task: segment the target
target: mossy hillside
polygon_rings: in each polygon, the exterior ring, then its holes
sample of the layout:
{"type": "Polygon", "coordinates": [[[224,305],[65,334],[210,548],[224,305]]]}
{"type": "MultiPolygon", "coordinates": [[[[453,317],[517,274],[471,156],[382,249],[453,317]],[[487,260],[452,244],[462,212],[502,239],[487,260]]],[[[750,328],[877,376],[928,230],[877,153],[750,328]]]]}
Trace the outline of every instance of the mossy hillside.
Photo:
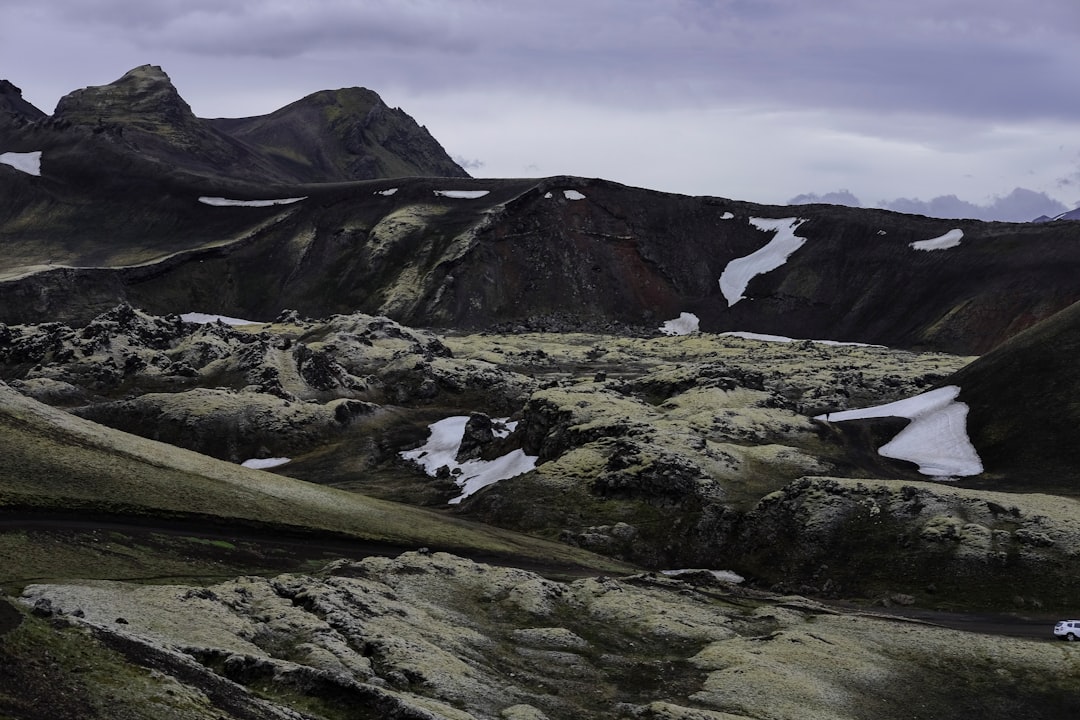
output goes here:
{"type": "Polygon", "coordinates": [[[2,473],[3,505],[57,510],[84,508],[146,515],[187,516],[194,514],[343,534],[372,541],[406,545],[467,548],[486,553],[530,556],[555,562],[588,557],[567,548],[500,531],[488,530],[426,512],[240,467],[105,428],[36,403],[2,386],[2,446],[9,460],[2,473]]]}
{"type": "MultiPolygon", "coordinates": [[[[222,717],[222,708],[214,706],[199,689],[180,682],[173,676],[133,663],[121,653],[110,648],[84,629],[57,624],[35,616],[24,608],[18,611],[20,621],[17,627],[3,634],[0,647],[0,716],[36,720],[72,720],[116,718],[120,720],[163,718],[215,719],[222,717]]],[[[0,596],[0,603],[12,608],[9,600],[0,596]]]]}

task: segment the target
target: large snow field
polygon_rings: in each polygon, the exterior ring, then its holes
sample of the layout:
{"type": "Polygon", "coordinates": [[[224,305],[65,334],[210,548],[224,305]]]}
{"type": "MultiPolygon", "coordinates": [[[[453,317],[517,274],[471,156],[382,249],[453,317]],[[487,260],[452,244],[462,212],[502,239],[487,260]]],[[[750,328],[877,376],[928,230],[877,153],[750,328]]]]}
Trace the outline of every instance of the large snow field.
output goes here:
{"type": "Polygon", "coordinates": [[[42,154],[41,150],[31,152],[7,152],[0,154],[0,164],[8,165],[19,171],[35,176],[41,176],[41,168],[40,166],[42,154]]]}
{"type": "Polygon", "coordinates": [[[937,477],[978,475],[984,471],[981,460],[967,433],[966,420],[969,408],[966,403],[955,401],[961,389],[957,386],[946,386],[909,398],[879,406],[818,415],[815,419],[831,422],[880,417],[901,417],[911,419],[911,423],[877,451],[883,456],[917,463],[922,474],[937,477]]]}
{"type": "Polygon", "coordinates": [[[720,288],[730,307],[745,297],[744,293],[751,279],[780,267],[787,261],[788,257],[806,242],[806,238],[795,235],[795,230],[806,220],[795,218],[772,219],[751,217],[749,222],[762,232],[774,232],[775,236],[764,246],[750,255],[730,261],[725,268],[719,280],[720,288]]]}
{"type": "MultiPolygon", "coordinates": [[[[468,416],[452,416],[429,425],[430,434],[427,442],[421,447],[400,453],[401,458],[419,463],[427,474],[434,477],[443,465],[449,468],[458,487],[462,490],[461,494],[451,499],[449,504],[456,504],[486,486],[534,470],[538,456],[529,456],[519,449],[490,461],[474,460],[459,463],[456,459],[468,420],[468,416]]],[[[507,431],[496,435],[503,436],[514,429],[517,423],[505,423],[506,418],[494,420],[506,424],[507,431]]]]}

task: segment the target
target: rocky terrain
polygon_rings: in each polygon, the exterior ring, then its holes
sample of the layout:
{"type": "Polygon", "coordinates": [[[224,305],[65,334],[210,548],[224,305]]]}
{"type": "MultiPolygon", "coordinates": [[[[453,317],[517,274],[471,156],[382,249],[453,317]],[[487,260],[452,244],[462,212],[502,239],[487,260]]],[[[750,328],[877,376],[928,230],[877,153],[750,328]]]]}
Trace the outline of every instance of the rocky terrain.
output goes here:
{"type": "Polygon", "coordinates": [[[831,206],[770,207],[720,198],[692,198],[578,178],[469,179],[419,125],[363,88],[323,91],[261,118],[199,120],[159,68],[144,65],[109,85],[70,93],[50,117],[26,103],[11,82],[0,88],[0,526],[0,718],[723,718],[1076,717],[1079,675],[1073,646],[1049,644],[1052,621],[1080,603],[1080,475],[1076,456],[1077,225],[1064,221],[1028,225],[946,220],[831,206]]]}

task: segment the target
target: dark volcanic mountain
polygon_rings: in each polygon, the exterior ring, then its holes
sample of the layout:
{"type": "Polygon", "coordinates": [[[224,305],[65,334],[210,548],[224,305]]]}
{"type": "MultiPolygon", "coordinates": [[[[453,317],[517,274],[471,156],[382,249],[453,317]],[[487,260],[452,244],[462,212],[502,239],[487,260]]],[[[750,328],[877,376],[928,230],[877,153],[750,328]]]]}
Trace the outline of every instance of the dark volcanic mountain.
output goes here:
{"type": "Polygon", "coordinates": [[[0,323],[53,319],[82,323],[126,300],[159,314],[194,309],[265,320],[288,308],[312,316],[358,311],[386,315],[410,325],[473,328],[508,326],[557,329],[629,326],[649,332],[683,313],[693,313],[706,331],[742,331],[978,354],[1080,299],[1074,276],[1080,257],[1077,229],[1072,223],[1015,224],[933,219],[878,210],[822,205],[771,207],[720,198],[683,196],[570,177],[529,180],[468,180],[430,135],[400,110],[391,110],[371,91],[356,88],[316,93],[267,116],[229,120],[197,119],[160,68],[143,65],[110,85],[75,91],[61,100],[53,117],[25,122],[5,132],[0,151],[41,151],[42,178],[0,166],[0,238],[6,249],[0,267],[0,323]],[[360,182],[361,178],[433,174],[447,178],[360,182]],[[237,201],[300,199],[297,203],[246,207],[237,201]]]}
{"type": "Polygon", "coordinates": [[[319,93],[268,116],[235,120],[205,120],[197,118],[160,67],[147,65],[135,68],[113,83],[74,91],[60,100],[52,118],[43,118],[9,100],[5,102],[33,122],[11,129],[0,150],[33,148],[45,152],[51,173],[119,188],[135,178],[155,184],[198,184],[208,189],[215,185],[239,188],[276,184],[354,180],[407,175],[468,176],[429,134],[404,112],[388,109],[375,92],[359,88],[319,93]]]}
{"type": "Polygon", "coordinates": [[[304,182],[346,181],[419,175],[468,177],[467,173],[450,158],[430,134],[399,108],[389,108],[376,93],[365,88],[350,88],[334,91],[321,91],[268,115],[241,119],[218,119],[206,121],[213,127],[228,135],[260,150],[288,169],[292,175],[304,182]]]}
{"type": "Polygon", "coordinates": [[[1076,227],[1069,223],[1041,225],[945,220],[834,206],[771,207],[717,198],[689,197],[570,177],[529,180],[416,179],[367,183],[263,187],[256,198],[308,198],[291,204],[260,207],[215,207],[198,202],[199,195],[218,195],[212,189],[139,187],[123,193],[92,188],[55,174],[46,150],[43,178],[0,171],[0,182],[11,187],[0,238],[11,251],[0,261],[0,272],[13,279],[0,286],[0,321],[11,323],[45,318],[83,322],[125,300],[160,314],[196,310],[264,320],[289,307],[312,317],[359,310],[419,326],[488,328],[506,324],[543,329],[601,328],[613,323],[651,331],[684,312],[696,314],[704,331],[740,331],[978,353],[1080,299],[1074,279],[1080,256],[1076,227]],[[801,244],[771,270],[761,264],[784,235],[801,244]],[[920,250],[928,240],[963,235],[956,246],[920,250]],[[740,298],[726,296],[721,282],[746,282],[740,298]]]}

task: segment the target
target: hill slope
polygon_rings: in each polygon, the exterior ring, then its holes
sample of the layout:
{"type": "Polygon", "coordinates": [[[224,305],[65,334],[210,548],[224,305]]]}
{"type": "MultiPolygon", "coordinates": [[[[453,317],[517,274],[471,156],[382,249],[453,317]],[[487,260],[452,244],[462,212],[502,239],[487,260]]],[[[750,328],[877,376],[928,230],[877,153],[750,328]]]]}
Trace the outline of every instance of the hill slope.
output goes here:
{"type": "MultiPolygon", "coordinates": [[[[427,546],[483,555],[571,566],[588,566],[594,558],[601,567],[616,565],[565,546],[446,518],[431,512],[387,502],[242,467],[100,426],[35,402],[0,383],[0,450],[6,461],[0,468],[0,518],[7,529],[32,521],[35,513],[107,516],[115,522],[149,525],[169,519],[188,523],[193,531],[211,524],[232,525],[238,533],[245,527],[285,530],[399,547],[427,546]]],[[[3,533],[5,556],[11,535],[3,533]]],[[[8,574],[18,562],[4,564],[8,574]]]]}

